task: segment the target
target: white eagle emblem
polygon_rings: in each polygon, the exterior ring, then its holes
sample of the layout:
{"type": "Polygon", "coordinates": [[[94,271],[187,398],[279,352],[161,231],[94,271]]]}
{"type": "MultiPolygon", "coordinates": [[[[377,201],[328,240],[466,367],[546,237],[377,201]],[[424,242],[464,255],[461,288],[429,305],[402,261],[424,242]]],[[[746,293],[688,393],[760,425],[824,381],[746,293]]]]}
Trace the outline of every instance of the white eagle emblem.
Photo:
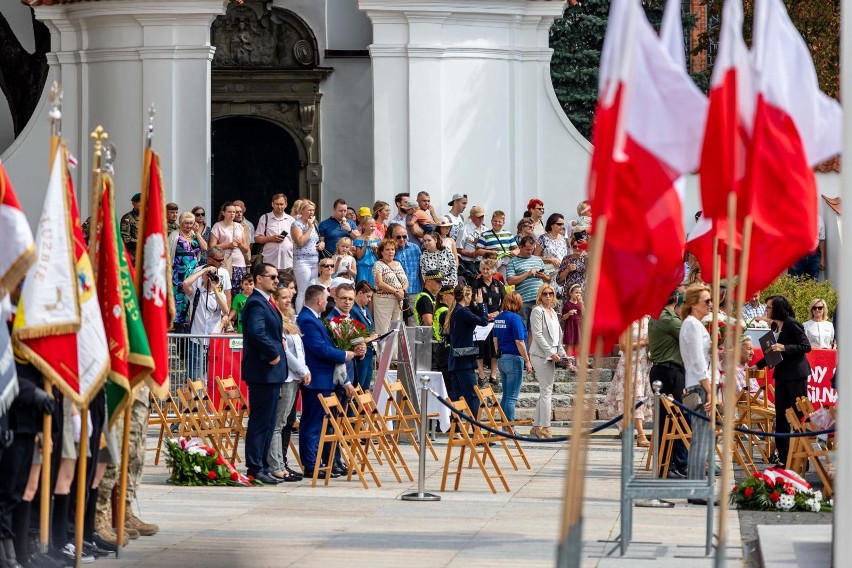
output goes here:
{"type": "Polygon", "coordinates": [[[162,233],[153,233],[145,239],[144,248],[143,283],[142,289],[144,300],[154,300],[155,306],[161,307],[165,304],[166,292],[166,268],[165,245],[162,233]]]}

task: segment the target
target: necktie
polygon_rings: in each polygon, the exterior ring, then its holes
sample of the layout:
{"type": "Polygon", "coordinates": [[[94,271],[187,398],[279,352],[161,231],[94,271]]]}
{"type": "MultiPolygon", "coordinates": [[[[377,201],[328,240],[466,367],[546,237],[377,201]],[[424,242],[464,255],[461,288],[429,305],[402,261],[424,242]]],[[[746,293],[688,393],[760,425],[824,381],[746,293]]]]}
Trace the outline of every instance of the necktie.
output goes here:
{"type": "Polygon", "coordinates": [[[270,295],[269,300],[269,302],[272,307],[272,308],[277,310],[277,307],[272,297],[270,295]]]}

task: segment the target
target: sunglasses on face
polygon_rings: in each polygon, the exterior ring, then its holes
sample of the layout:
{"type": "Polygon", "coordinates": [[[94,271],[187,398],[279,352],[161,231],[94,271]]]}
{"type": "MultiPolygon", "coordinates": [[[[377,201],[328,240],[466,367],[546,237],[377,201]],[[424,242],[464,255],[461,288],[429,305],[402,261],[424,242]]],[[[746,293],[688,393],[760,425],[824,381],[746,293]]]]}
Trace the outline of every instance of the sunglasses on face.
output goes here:
{"type": "Polygon", "coordinates": [[[198,212],[193,215],[196,217],[203,217],[205,216],[205,212],[198,212]]]}
{"type": "Polygon", "coordinates": [[[333,264],[321,264],[320,267],[323,268],[333,268],[333,264]]]}
{"type": "Polygon", "coordinates": [[[703,303],[707,305],[713,304],[712,303],[712,299],[707,299],[702,301],[699,303],[703,303]]]}
{"type": "Polygon", "coordinates": [[[558,223],[553,223],[553,225],[558,226],[564,226],[564,222],[556,222],[558,223]]]}
{"type": "Polygon", "coordinates": [[[825,306],[814,306],[813,310],[824,310],[825,306]]]}
{"type": "Polygon", "coordinates": [[[276,274],[272,274],[274,275],[263,275],[263,277],[272,279],[273,280],[278,280],[279,278],[280,277],[276,274]]]}
{"type": "Polygon", "coordinates": [[[401,240],[406,240],[409,238],[405,235],[397,235],[399,236],[395,236],[394,239],[401,240]]]}
{"type": "Polygon", "coordinates": [[[554,294],[554,292],[545,291],[547,292],[542,292],[541,296],[553,296],[554,294]]]}
{"type": "Polygon", "coordinates": [[[219,263],[223,262],[224,261],[224,257],[220,258],[208,257],[208,261],[213,261],[219,263]]]}

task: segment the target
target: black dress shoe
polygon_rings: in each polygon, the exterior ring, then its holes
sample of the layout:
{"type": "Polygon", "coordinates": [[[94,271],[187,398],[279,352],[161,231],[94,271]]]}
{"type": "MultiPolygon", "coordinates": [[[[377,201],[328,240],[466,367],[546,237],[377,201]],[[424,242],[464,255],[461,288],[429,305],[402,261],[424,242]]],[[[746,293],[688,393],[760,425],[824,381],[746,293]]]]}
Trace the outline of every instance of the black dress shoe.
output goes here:
{"type": "Polygon", "coordinates": [[[88,536],[87,541],[95,544],[99,548],[106,551],[111,552],[116,552],[118,549],[118,545],[110,543],[106,541],[96,532],[92,533],[94,534],[88,536]]]}
{"type": "Polygon", "coordinates": [[[336,474],[337,476],[341,476],[348,475],[349,469],[341,464],[335,464],[332,468],[332,474],[336,474]]]}
{"type": "Polygon", "coordinates": [[[95,559],[105,557],[110,555],[110,551],[100,548],[95,542],[88,540],[83,540],[83,550],[85,554],[91,555],[97,558],[95,559]]]}
{"type": "Polygon", "coordinates": [[[289,466],[285,466],[285,471],[286,471],[292,476],[297,477],[300,481],[303,477],[303,474],[300,472],[296,470],[289,468],[289,466]]]}
{"type": "MultiPolygon", "coordinates": [[[[702,498],[691,498],[687,500],[689,504],[706,506],[708,505],[708,501],[706,499],[702,498]]],[[[718,499],[713,502],[714,506],[719,506],[719,502],[718,499]]]]}
{"type": "MultiPolygon", "coordinates": [[[[306,469],[304,473],[304,478],[313,478],[314,472],[311,468],[311,470],[306,469]]],[[[340,477],[340,474],[335,473],[333,467],[330,476],[330,478],[334,479],[340,477]]],[[[318,479],[325,479],[325,472],[318,472],[318,479]]]]}
{"type": "Polygon", "coordinates": [[[282,481],[266,472],[258,472],[255,476],[255,480],[259,481],[265,484],[276,485],[282,481]]]}

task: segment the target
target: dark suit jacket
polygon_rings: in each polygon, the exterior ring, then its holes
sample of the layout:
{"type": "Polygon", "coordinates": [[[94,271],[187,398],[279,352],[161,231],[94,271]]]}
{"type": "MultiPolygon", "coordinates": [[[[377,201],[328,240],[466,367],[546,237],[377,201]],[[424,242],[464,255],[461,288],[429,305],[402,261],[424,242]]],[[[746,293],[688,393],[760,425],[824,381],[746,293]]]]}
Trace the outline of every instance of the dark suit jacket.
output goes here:
{"type": "MultiPolygon", "coordinates": [[[[449,340],[452,348],[474,347],[473,335],[476,327],[488,325],[486,307],[484,303],[477,307],[473,304],[469,307],[457,305],[451,317],[449,340]]],[[[462,357],[456,358],[451,349],[449,360],[449,371],[476,369],[477,356],[462,357]]]]}
{"type": "MultiPolygon", "coordinates": [[[[375,331],[375,324],[371,313],[368,307],[360,308],[356,302],[350,312],[351,318],[363,324],[371,334],[375,331]]],[[[368,343],[368,352],[374,351],[373,343],[368,343]]]]}
{"type": "Polygon", "coordinates": [[[241,366],[243,380],[248,383],[283,384],[288,376],[288,367],[286,361],[286,352],[282,343],[283,331],[281,314],[256,289],[248,298],[242,311],[243,351],[241,366]],[[280,361],[275,366],[268,363],[280,356],[280,361]]]}
{"type": "Polygon", "coordinates": [[[316,317],[310,308],[303,307],[297,318],[297,324],[302,333],[302,338],[305,351],[305,361],[311,373],[311,383],[304,388],[329,391],[334,389],[333,372],[336,365],[346,363],[346,352],[334,347],[330,336],[322,320],[316,317]]]}
{"type": "MultiPolygon", "coordinates": [[[[810,366],[805,354],[811,351],[811,346],[801,323],[790,317],[785,320],[776,342],[786,346],[782,354],[784,359],[774,369],[773,377],[776,382],[783,382],[806,381],[811,372],[810,366]]],[[[764,357],[756,364],[759,369],[764,369],[767,365],[764,357]]]]}

